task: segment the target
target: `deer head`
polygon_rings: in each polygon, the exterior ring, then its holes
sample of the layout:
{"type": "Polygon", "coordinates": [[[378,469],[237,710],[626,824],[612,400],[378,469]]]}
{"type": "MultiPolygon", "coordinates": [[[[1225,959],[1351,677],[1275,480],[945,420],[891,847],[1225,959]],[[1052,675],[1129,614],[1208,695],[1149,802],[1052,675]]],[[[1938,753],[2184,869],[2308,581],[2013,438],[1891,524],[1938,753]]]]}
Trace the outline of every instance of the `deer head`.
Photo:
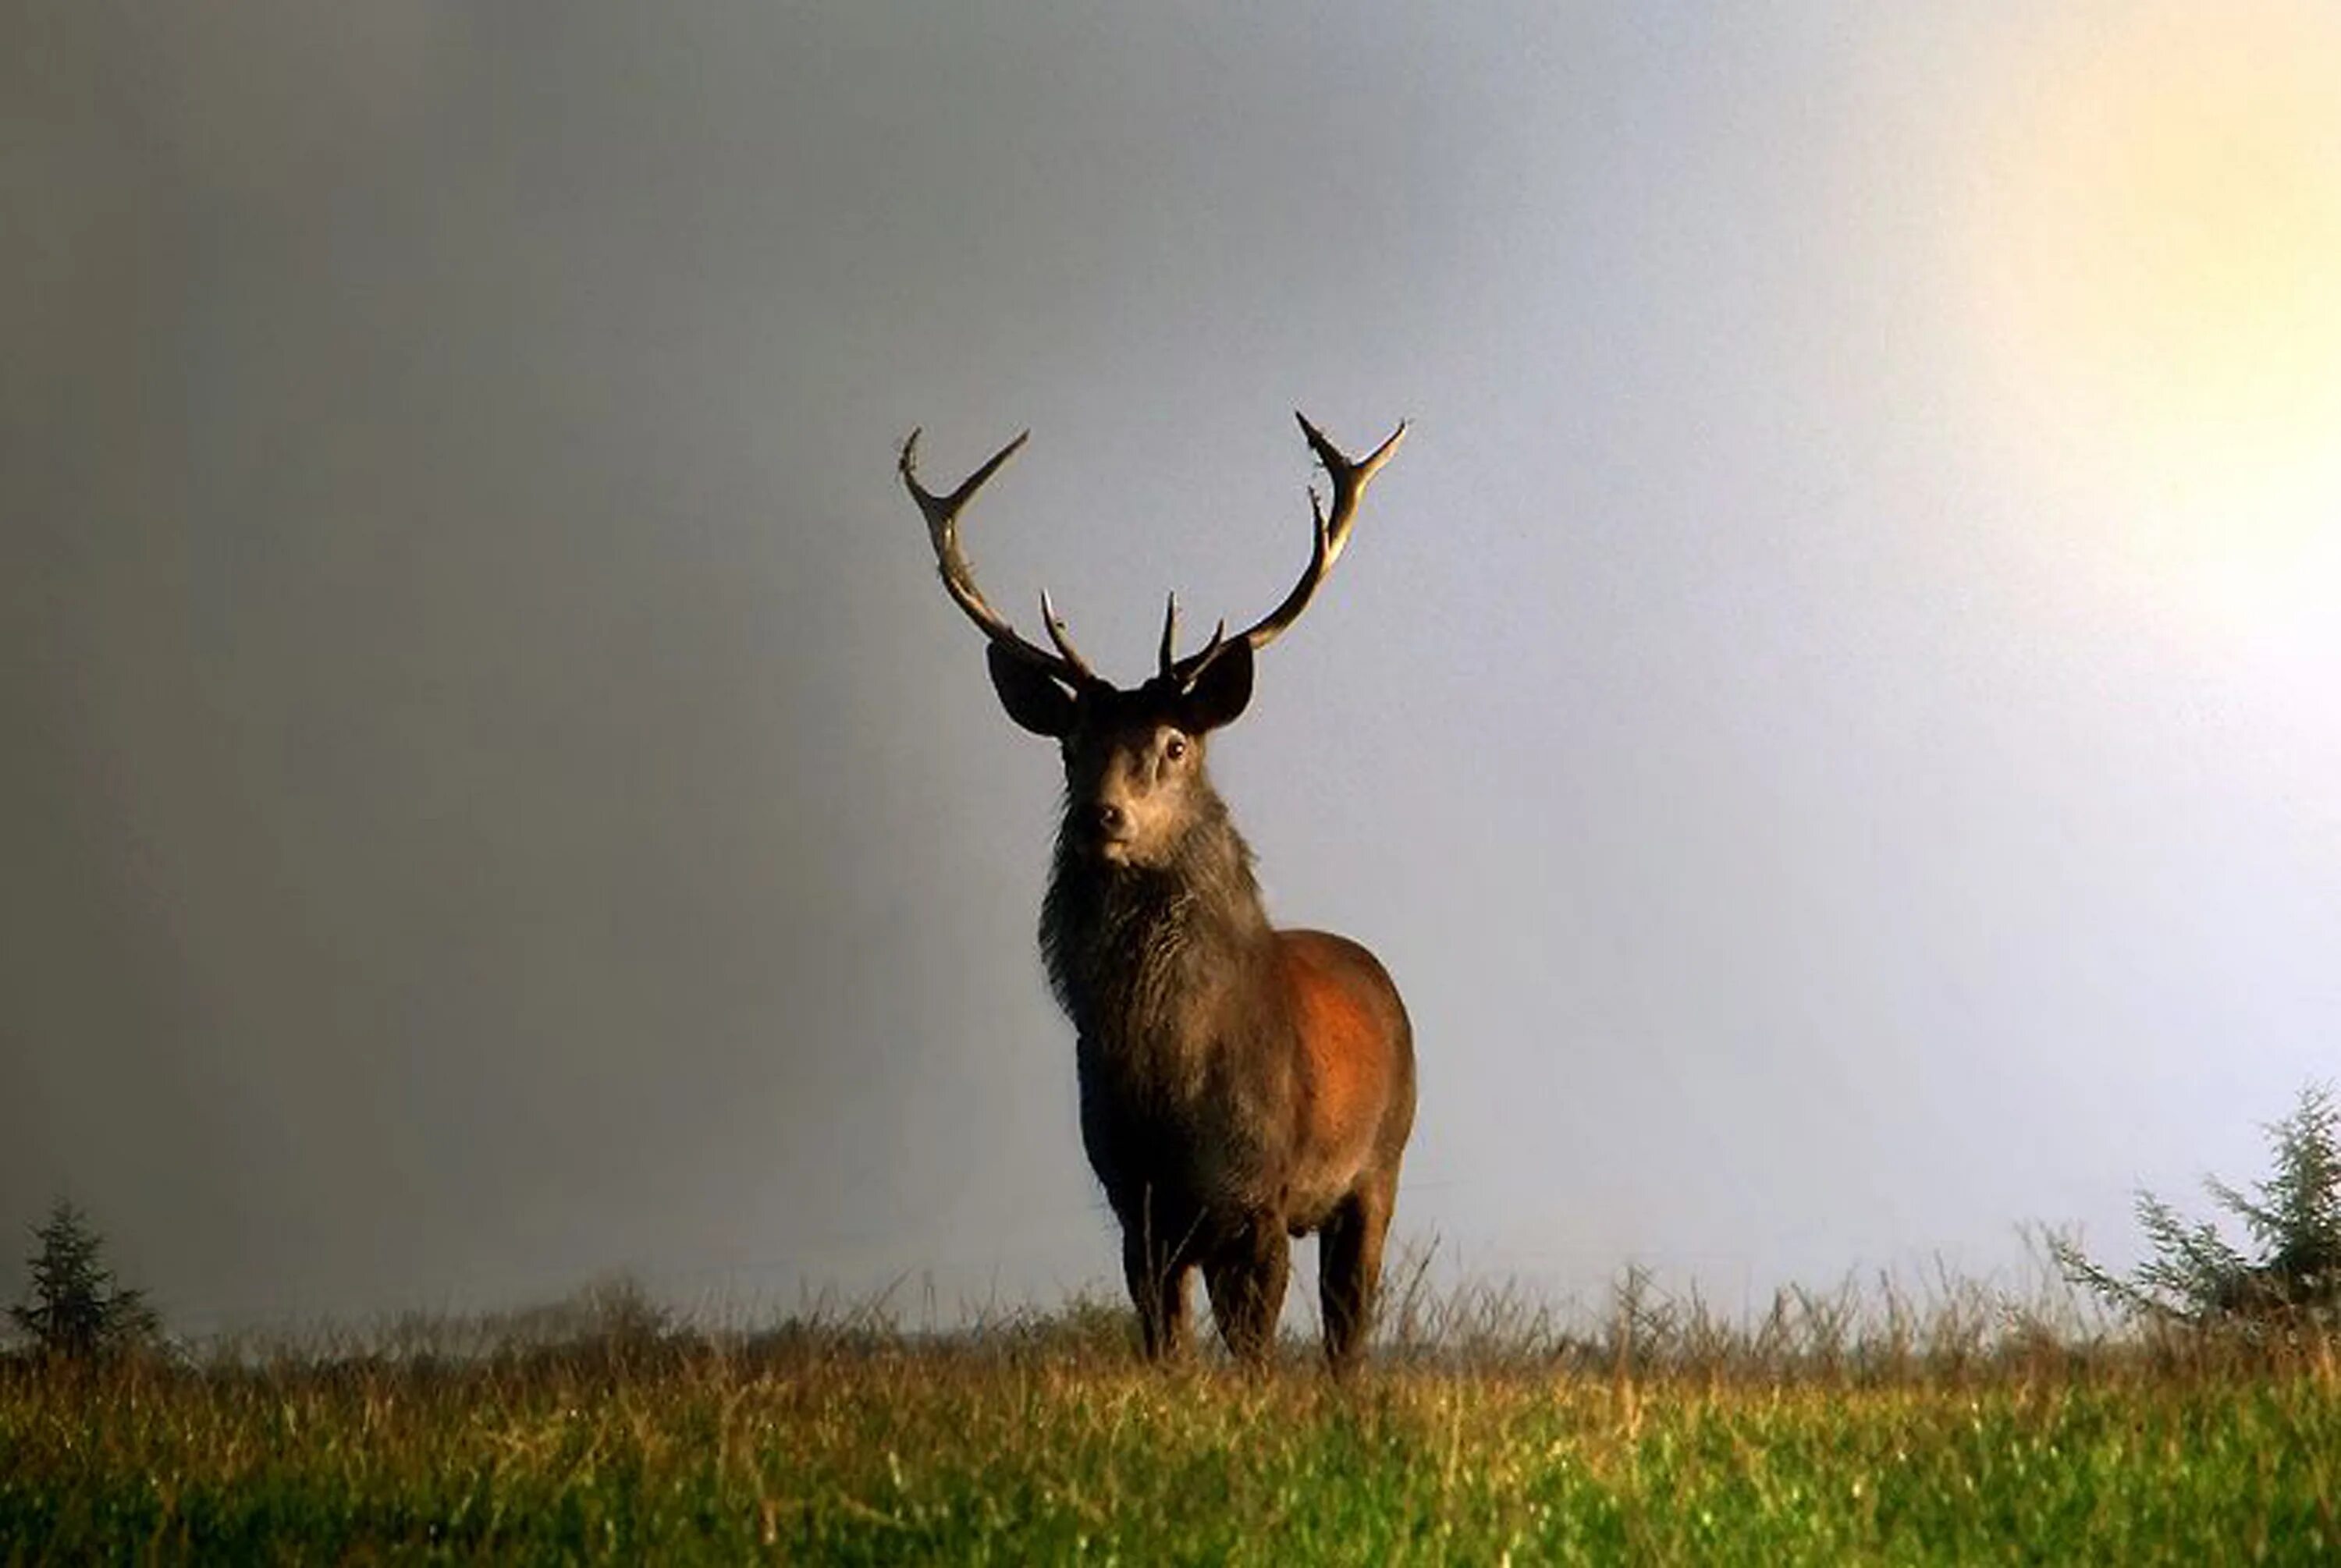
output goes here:
{"type": "Polygon", "coordinates": [[[917,430],[903,442],[899,467],[904,484],[924,517],[945,591],[987,638],[986,666],[1008,717],[1026,730],[1060,740],[1066,769],[1068,823],[1087,837],[1089,849],[1110,865],[1161,864],[1202,808],[1218,804],[1202,768],[1205,738],[1241,715],[1252,693],[1255,655],[1298,620],[1347,543],[1362,493],[1407,432],[1404,422],[1369,457],[1352,461],[1303,416],[1295,417],[1332,485],[1330,514],[1312,488],[1313,543],[1310,562],[1281,602],[1249,629],[1231,639],[1223,620],[1202,649],[1179,655],[1176,594],[1166,608],[1156,674],[1137,687],[1122,690],[1099,676],[1075,648],[1046,590],[1041,594],[1041,617],[1051,648],[1043,649],[1020,636],[978,590],[959,539],[959,515],[972,497],[1025,443],[1029,432],[1015,438],[947,495],[930,493],[916,478],[917,430]]]}

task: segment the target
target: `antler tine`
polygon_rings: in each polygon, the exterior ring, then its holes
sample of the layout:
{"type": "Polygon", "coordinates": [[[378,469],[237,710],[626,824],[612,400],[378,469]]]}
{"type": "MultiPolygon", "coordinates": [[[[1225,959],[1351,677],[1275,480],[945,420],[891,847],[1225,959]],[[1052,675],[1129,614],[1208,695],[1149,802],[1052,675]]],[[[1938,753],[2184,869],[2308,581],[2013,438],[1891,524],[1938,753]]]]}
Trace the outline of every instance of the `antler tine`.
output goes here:
{"type": "Polygon", "coordinates": [[[1168,596],[1165,619],[1161,634],[1159,655],[1159,672],[1161,677],[1168,680],[1175,672],[1175,646],[1178,620],[1178,604],[1174,590],[1168,596]]]}
{"type": "Polygon", "coordinates": [[[1100,679],[1071,641],[1065,623],[1054,609],[1047,591],[1044,588],[1041,592],[1041,610],[1045,630],[1052,643],[1063,660],[1084,682],[1099,684],[1100,679]]]}
{"type": "Polygon", "coordinates": [[[1177,604],[1175,592],[1169,597],[1160,655],[1160,679],[1180,690],[1190,690],[1201,674],[1230,644],[1227,636],[1227,623],[1223,618],[1217,623],[1211,636],[1204,647],[1182,660],[1174,657],[1177,620],[1177,604]]]}
{"type": "MultiPolygon", "coordinates": [[[[1310,495],[1313,523],[1311,558],[1299,581],[1276,608],[1240,635],[1255,650],[1266,647],[1298,620],[1345,547],[1355,521],[1358,505],[1367,487],[1400,445],[1409,428],[1403,420],[1379,447],[1362,460],[1352,460],[1338,449],[1305,415],[1295,415],[1309,443],[1331,481],[1332,496],[1330,514],[1323,507],[1312,485],[1310,495]]],[[[1180,677],[1190,681],[1219,648],[1215,645],[1176,663],[1180,677]]]]}
{"type": "Polygon", "coordinates": [[[902,481],[924,518],[941,577],[949,596],[992,643],[1073,686],[1094,684],[1099,679],[1072,647],[1044,593],[1041,598],[1044,623],[1058,651],[1054,654],[1024,640],[988,602],[977,586],[958,537],[958,517],[973,495],[1028,442],[1030,431],[1019,434],[947,495],[939,496],[926,490],[916,478],[917,444],[922,430],[914,428],[903,443],[897,466],[902,481]]]}

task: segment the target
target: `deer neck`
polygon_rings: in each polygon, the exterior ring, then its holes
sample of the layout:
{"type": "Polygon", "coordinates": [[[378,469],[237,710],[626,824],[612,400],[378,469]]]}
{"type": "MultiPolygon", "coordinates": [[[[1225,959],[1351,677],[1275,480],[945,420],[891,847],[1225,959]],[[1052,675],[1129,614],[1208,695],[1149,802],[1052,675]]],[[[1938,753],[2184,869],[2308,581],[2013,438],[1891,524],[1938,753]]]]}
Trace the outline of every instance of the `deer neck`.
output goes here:
{"type": "Polygon", "coordinates": [[[1089,1047],[1116,1053],[1155,1054],[1206,1038],[1208,1023],[1235,989],[1255,982],[1270,931],[1253,872],[1251,852],[1214,797],[1164,864],[1141,867],[1110,867],[1087,851],[1070,820],[1061,831],[1042,912],[1041,943],[1053,993],[1089,1047]]]}

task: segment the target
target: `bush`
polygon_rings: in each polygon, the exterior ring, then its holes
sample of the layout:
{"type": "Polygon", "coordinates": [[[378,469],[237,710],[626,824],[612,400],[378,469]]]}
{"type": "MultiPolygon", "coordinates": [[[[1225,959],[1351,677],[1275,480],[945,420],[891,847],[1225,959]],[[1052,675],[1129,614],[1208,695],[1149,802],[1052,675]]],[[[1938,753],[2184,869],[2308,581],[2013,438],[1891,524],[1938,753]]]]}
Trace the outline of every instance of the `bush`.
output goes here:
{"type": "Polygon", "coordinates": [[[2066,1278],[2127,1315],[2207,1327],[2306,1319],[2330,1325],[2341,1319],[2341,1114],[2330,1085],[2312,1084],[2302,1090],[2293,1114],[2267,1126],[2275,1169],[2249,1196],[2212,1176],[2204,1186],[2218,1206],[2243,1219],[2253,1249],[2248,1254],[2226,1240],[2211,1222],[2191,1223],[2150,1192],[2139,1191],[2135,1210],[2155,1254],[2125,1279],[2095,1264],[2068,1236],[2049,1238],[2051,1255],[2066,1278]]]}
{"type": "Polygon", "coordinates": [[[25,1301],[9,1308],[9,1316],[40,1353],[51,1358],[81,1362],[147,1347],[159,1337],[159,1319],[142,1291],[120,1287],[100,1260],[102,1243],[82,1213],[67,1200],[59,1199],[47,1221],[33,1229],[38,1246],[29,1261],[30,1294],[25,1301]]]}

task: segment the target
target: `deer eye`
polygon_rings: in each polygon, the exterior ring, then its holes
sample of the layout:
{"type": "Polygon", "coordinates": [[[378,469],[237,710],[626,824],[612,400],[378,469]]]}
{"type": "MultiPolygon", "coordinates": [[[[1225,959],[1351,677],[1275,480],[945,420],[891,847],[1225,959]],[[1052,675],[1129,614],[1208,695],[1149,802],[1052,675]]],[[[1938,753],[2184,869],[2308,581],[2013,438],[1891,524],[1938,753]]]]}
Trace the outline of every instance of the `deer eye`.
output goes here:
{"type": "Polygon", "coordinates": [[[1175,762],[1184,759],[1189,749],[1189,744],[1184,737],[1174,734],[1169,738],[1164,746],[1164,754],[1169,760],[1175,762]]]}

